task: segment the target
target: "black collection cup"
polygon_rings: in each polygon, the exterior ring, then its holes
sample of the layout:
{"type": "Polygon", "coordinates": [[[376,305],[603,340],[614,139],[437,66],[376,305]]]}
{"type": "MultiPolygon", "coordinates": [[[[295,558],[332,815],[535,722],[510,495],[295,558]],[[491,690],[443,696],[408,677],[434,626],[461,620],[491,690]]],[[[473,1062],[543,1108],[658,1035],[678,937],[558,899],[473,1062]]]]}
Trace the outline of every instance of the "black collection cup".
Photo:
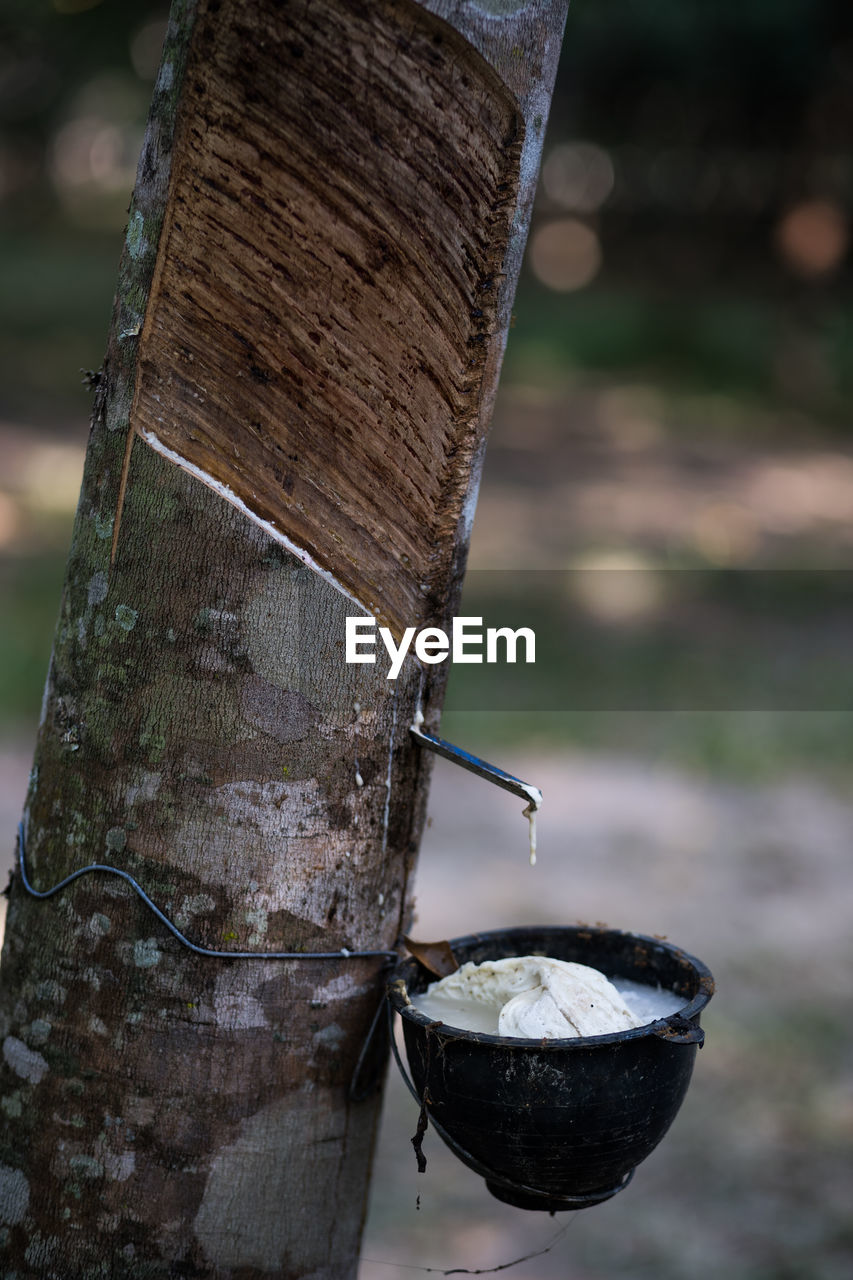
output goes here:
{"type": "Polygon", "coordinates": [[[614,930],[583,926],[508,928],[450,940],[458,964],[534,954],[585,964],[606,974],[672,990],[684,997],[684,1006],[676,1013],[639,1028],[584,1038],[532,1040],[465,1031],[430,1019],[410,1004],[409,993],[423,992],[435,978],[414,957],[400,963],[388,983],[390,1004],[401,1016],[414,1093],[436,1131],[461,1160],[485,1178],[490,1192],[501,1200],[521,1208],[559,1211],[599,1204],[627,1186],[637,1165],[656,1147],[669,1128],[687,1092],[697,1049],[705,1038],[698,1019],[714,992],[713,976],[702,962],[665,940],[614,930]]]}

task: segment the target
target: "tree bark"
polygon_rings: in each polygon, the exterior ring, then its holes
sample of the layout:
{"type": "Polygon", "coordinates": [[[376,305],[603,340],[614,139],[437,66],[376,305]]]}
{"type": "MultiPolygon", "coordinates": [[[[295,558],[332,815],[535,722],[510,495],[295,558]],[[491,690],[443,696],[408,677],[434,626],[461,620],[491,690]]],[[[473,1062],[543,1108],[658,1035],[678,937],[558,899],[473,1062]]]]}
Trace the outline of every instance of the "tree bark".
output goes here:
{"type": "MultiPolygon", "coordinates": [[[[426,799],[428,766],[406,733],[419,704],[436,727],[445,670],[408,659],[395,683],[377,666],[344,663],[345,615],[374,613],[394,630],[447,620],[457,602],[484,444],[526,229],[562,28],[564,0],[481,2],[175,0],[134,193],[25,813],[29,875],[39,890],[92,861],[124,867],[192,940],[217,951],[393,950],[410,916],[410,884],[426,799]]],[[[347,1092],[382,989],[382,958],[216,960],[184,949],[119,879],[89,874],[52,899],[38,902],[13,881],[0,989],[0,1256],[10,1277],[186,1276],[336,1280],[354,1276],[381,1090],[353,1103],[347,1092]]]]}

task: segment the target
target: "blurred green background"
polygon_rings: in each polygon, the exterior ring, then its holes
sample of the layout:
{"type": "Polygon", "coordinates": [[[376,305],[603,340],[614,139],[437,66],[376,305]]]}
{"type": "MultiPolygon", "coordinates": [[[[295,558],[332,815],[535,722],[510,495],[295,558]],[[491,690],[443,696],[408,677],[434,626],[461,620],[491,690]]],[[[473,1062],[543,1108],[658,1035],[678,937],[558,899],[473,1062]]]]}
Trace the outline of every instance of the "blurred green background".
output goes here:
{"type": "MultiPolygon", "coordinates": [[[[851,953],[851,595],[846,572],[853,548],[853,450],[848,409],[853,371],[853,7],[833,0],[572,0],[530,240],[486,461],[463,609],[501,626],[522,600],[541,642],[527,707],[519,670],[457,667],[450,679],[443,734],[543,786],[539,866],[528,872],[518,803],[440,762],[418,876],[422,937],[517,922],[607,916],[614,925],[670,934],[709,963],[720,981],[694,1086],[673,1131],[622,1198],[573,1218],[565,1247],[512,1272],[522,1280],[846,1280],[853,1272],[849,1154],[853,1130],[849,980],[851,953]],[[772,679],[794,666],[796,698],[774,702],[772,679]]],[[[166,17],[165,4],[114,0],[1,0],[0,48],[0,804],[9,852],[26,782],[83,459],[91,398],[81,372],[100,366],[127,206],[166,17]]],[[[418,1265],[486,1267],[542,1246],[551,1231],[537,1217],[501,1207],[432,1140],[428,1179],[416,1183],[411,1156],[412,1103],[391,1080],[364,1253],[399,1265],[362,1263],[362,1280],[408,1275],[418,1265]]]]}

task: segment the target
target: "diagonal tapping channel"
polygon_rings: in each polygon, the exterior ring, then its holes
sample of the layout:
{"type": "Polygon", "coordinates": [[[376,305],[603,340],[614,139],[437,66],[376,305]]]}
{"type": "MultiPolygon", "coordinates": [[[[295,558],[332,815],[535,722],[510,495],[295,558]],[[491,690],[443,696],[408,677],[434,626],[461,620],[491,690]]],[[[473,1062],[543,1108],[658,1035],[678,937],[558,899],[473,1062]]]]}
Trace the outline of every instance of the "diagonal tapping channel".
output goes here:
{"type": "Polygon", "coordinates": [[[514,98],[480,54],[440,18],[401,0],[374,0],[342,6],[323,0],[285,13],[226,0],[199,15],[173,162],[171,195],[139,348],[139,373],[131,421],[148,444],[200,477],[336,582],[396,632],[435,616],[453,572],[473,463],[482,448],[503,341],[498,314],[502,266],[517,196],[524,125],[514,98]]]}

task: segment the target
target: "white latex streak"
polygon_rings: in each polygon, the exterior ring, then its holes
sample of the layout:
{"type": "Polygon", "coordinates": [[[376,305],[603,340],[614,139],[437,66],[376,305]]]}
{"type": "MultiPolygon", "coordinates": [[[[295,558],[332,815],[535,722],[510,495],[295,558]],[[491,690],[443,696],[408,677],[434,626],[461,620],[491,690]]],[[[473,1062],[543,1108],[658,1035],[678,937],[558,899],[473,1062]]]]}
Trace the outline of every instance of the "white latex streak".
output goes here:
{"type": "Polygon", "coordinates": [[[355,598],[330,572],[319,565],[309,553],[295,543],[272,523],[257,516],[228,486],[217,480],[164,444],[152,431],[141,431],[142,438],[156,451],[203,483],[241,511],[258,526],[342,594],[367,617],[375,613],[375,607],[367,605],[355,598]]]}

